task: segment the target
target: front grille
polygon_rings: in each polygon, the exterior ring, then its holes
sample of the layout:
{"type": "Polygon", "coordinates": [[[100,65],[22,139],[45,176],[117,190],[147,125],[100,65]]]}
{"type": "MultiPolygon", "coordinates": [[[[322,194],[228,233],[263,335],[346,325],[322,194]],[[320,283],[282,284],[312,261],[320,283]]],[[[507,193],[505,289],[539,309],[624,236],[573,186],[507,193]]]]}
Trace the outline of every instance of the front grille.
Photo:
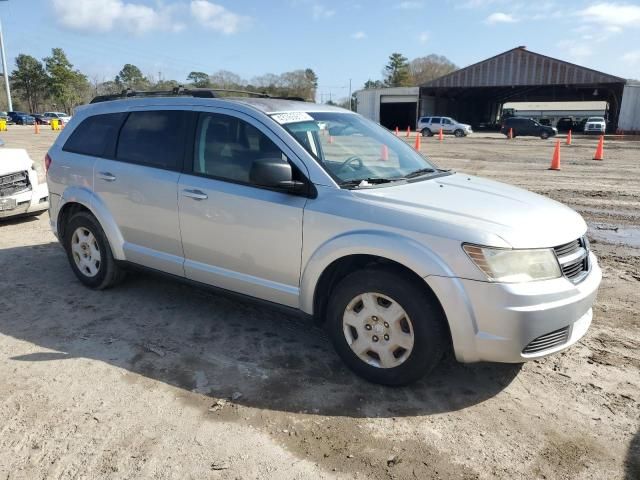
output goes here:
{"type": "Polygon", "coordinates": [[[574,283],[578,283],[585,278],[590,268],[588,255],[589,253],[589,247],[586,237],[582,237],[578,239],[556,247],[554,249],[562,270],[564,276],[574,283]]]}
{"type": "Polygon", "coordinates": [[[559,346],[567,342],[569,337],[569,326],[563,328],[538,337],[529,343],[524,349],[522,353],[527,354],[537,353],[546,350],[559,346]]]}
{"type": "Polygon", "coordinates": [[[0,176],[0,197],[6,197],[29,189],[30,185],[27,171],[13,173],[8,175],[0,176]]]}

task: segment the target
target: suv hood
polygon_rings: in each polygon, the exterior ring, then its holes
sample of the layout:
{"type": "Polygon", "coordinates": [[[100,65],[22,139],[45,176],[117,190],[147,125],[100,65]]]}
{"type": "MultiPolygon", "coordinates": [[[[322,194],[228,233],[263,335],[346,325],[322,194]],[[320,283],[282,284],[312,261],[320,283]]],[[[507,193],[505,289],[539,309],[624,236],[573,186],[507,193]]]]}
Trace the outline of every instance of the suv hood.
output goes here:
{"type": "Polygon", "coordinates": [[[33,162],[25,149],[16,149],[0,148],[0,175],[4,175],[21,171],[29,170],[32,168],[33,162]]]}
{"type": "Polygon", "coordinates": [[[544,248],[557,246],[577,239],[586,232],[587,226],[580,215],[565,205],[537,194],[499,182],[461,174],[453,174],[439,178],[366,190],[351,190],[360,199],[378,203],[381,207],[423,218],[426,223],[415,229],[433,235],[454,237],[462,242],[481,243],[491,246],[510,246],[514,248],[544,248]]]}

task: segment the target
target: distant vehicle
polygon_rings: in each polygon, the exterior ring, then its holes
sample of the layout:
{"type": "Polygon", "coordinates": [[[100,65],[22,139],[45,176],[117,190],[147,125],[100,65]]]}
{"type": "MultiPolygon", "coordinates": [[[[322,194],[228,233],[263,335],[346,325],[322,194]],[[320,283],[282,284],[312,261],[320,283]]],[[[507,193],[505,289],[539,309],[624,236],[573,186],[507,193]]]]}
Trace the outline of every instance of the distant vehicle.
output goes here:
{"type": "Polygon", "coordinates": [[[530,118],[520,117],[511,117],[504,120],[501,131],[507,137],[511,128],[514,139],[517,136],[538,136],[544,140],[557,134],[557,129],[553,127],[542,125],[538,122],[530,118]]]}
{"type": "Polygon", "coordinates": [[[44,112],[43,116],[46,118],[51,119],[49,120],[57,119],[61,121],[66,124],[70,121],[72,117],[66,113],[62,112],[44,112]]]}
{"type": "Polygon", "coordinates": [[[602,117],[588,117],[584,125],[584,129],[583,130],[585,134],[593,134],[591,133],[600,134],[604,134],[606,130],[606,120],[602,117]]]}
{"type": "Polygon", "coordinates": [[[1,148],[0,153],[0,220],[9,217],[33,215],[38,215],[49,209],[47,183],[40,183],[32,161],[25,149],[17,149],[1,148]]]}
{"type": "Polygon", "coordinates": [[[419,119],[417,130],[422,133],[423,136],[431,136],[438,133],[441,128],[444,133],[453,134],[457,137],[462,137],[467,135],[473,133],[472,129],[470,125],[457,122],[455,119],[448,117],[437,117],[423,117],[419,119]]]}
{"type": "Polygon", "coordinates": [[[8,112],[9,121],[18,125],[35,125],[35,118],[28,113],[24,112],[14,111],[16,112],[8,112]]]}
{"type": "Polygon", "coordinates": [[[42,125],[50,125],[51,121],[51,119],[41,114],[32,113],[31,116],[33,116],[35,120],[36,123],[42,125]]]}
{"type": "Polygon", "coordinates": [[[573,118],[571,117],[564,117],[559,119],[556,125],[557,130],[560,132],[567,132],[570,130],[575,130],[576,124],[573,118]]]}
{"type": "Polygon", "coordinates": [[[5,111],[0,111],[0,119],[6,120],[8,123],[10,120],[8,113],[5,111]]]}

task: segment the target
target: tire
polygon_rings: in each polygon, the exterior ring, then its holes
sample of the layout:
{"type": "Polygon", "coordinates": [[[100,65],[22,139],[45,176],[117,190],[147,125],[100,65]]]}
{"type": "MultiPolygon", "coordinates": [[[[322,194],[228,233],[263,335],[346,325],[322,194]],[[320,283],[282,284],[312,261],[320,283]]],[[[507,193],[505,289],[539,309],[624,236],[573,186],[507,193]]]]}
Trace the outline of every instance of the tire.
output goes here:
{"type": "Polygon", "coordinates": [[[424,136],[431,137],[435,134],[428,128],[424,128],[422,131],[422,135],[424,136]]]}
{"type": "Polygon", "coordinates": [[[81,283],[90,288],[98,290],[106,289],[115,285],[124,278],[125,272],[118,266],[113,257],[110,246],[102,228],[94,216],[86,212],[79,212],[72,217],[65,227],[64,247],[72,269],[81,283]],[[87,256],[83,264],[80,256],[83,251],[87,256]]]}
{"type": "Polygon", "coordinates": [[[544,140],[548,139],[549,137],[549,133],[547,132],[543,132],[540,134],[540,138],[544,140]]]}
{"type": "Polygon", "coordinates": [[[408,278],[404,272],[394,269],[372,268],[354,272],[341,280],[332,292],[329,300],[326,325],[330,338],[338,354],[352,371],[371,382],[391,386],[405,385],[414,382],[427,374],[438,364],[449,344],[449,337],[446,319],[435,297],[418,281],[408,278]],[[399,306],[401,314],[396,313],[396,322],[385,309],[393,307],[397,313],[399,306]],[[382,352],[383,356],[375,357],[374,348],[382,352]],[[350,345],[356,346],[361,352],[359,356],[350,345]],[[365,306],[365,302],[369,305],[374,305],[373,309],[365,306]],[[394,342],[400,342],[405,348],[394,342]],[[373,311],[376,315],[368,315],[373,311]],[[365,315],[359,319],[359,314],[365,315]]]}
{"type": "Polygon", "coordinates": [[[456,129],[454,132],[455,137],[459,137],[458,138],[465,136],[464,131],[460,129],[456,129]]]}

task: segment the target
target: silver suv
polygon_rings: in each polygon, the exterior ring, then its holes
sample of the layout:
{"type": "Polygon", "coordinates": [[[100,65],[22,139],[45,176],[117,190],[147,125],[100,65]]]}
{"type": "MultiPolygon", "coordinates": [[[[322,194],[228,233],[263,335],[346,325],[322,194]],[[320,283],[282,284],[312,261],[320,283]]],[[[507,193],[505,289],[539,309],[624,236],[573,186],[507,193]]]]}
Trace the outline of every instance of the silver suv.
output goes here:
{"type": "Polygon", "coordinates": [[[326,328],[337,351],[350,368],[371,381],[392,385],[411,383],[435,367],[449,348],[460,362],[521,362],[561,351],[582,337],[592,321],[592,307],[602,273],[586,239],[586,224],[576,212],[552,200],[505,184],[440,169],[385,129],[355,113],[326,105],[266,98],[201,98],[182,95],[108,100],[80,108],[47,154],[51,227],[63,245],[76,277],[89,288],[104,289],[121,281],[127,268],[141,266],[181,279],[271,302],[308,314],[326,328]]]}
{"type": "Polygon", "coordinates": [[[417,131],[421,132],[423,136],[432,136],[442,130],[443,134],[452,134],[458,137],[463,137],[473,133],[472,129],[470,125],[461,123],[452,118],[448,117],[432,116],[434,117],[421,117],[418,122],[417,131]]]}

